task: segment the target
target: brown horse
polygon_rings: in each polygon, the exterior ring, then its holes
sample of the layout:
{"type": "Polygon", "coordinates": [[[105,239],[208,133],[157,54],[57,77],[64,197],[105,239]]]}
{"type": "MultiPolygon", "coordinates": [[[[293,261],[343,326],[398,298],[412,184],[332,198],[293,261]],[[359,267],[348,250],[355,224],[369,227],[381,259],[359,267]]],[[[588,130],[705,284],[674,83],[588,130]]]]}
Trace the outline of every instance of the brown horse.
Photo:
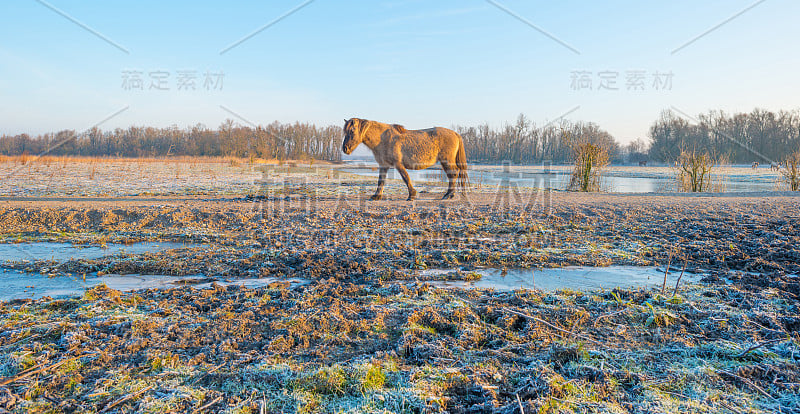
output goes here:
{"type": "Polygon", "coordinates": [[[388,169],[394,167],[399,172],[408,188],[408,201],[415,199],[417,194],[406,169],[417,170],[429,168],[438,161],[447,175],[449,182],[448,190],[442,199],[453,199],[455,192],[456,178],[465,194],[468,180],[466,158],[463,141],[460,135],[449,129],[437,127],[420,130],[407,130],[401,125],[384,123],[356,118],[345,120],[344,130],[345,136],[342,148],[344,153],[351,154],[359,144],[363,143],[372,150],[375,159],[379,166],[379,177],[377,191],[369,200],[381,200],[388,169]]]}

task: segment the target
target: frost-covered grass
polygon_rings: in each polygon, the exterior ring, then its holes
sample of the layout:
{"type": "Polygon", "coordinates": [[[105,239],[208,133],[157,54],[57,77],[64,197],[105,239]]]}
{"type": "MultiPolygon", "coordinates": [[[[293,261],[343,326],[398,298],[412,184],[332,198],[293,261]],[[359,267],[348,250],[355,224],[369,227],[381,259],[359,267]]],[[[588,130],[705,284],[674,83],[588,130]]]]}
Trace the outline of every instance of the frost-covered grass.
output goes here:
{"type": "Polygon", "coordinates": [[[511,292],[437,290],[428,285],[386,284],[356,284],[328,281],[290,289],[284,284],[258,289],[231,287],[201,291],[188,287],[124,295],[100,286],[78,299],[4,303],[0,309],[0,371],[6,379],[0,389],[6,409],[16,412],[100,411],[112,405],[119,412],[188,412],[205,406],[213,412],[426,412],[474,410],[513,412],[522,404],[526,412],[607,411],[705,412],[710,411],[789,412],[800,408],[798,393],[800,343],[797,337],[796,301],[780,290],[739,288],[726,285],[694,285],[681,290],[677,296],[661,296],[654,291],[562,292],[515,291],[511,292]]]}

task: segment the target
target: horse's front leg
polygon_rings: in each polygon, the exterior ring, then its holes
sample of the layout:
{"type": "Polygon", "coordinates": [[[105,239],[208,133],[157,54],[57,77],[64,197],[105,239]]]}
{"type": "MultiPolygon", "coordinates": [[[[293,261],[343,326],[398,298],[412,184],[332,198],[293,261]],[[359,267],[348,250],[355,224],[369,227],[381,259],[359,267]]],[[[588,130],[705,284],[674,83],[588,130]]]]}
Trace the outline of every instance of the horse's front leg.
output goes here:
{"type": "Polygon", "coordinates": [[[376,200],[380,200],[383,198],[382,194],[385,183],[386,176],[388,171],[388,167],[380,167],[379,170],[378,185],[375,194],[369,199],[374,201],[376,200]]]}
{"type": "Polygon", "coordinates": [[[415,199],[417,195],[417,191],[413,187],[410,177],[406,169],[402,164],[398,163],[395,167],[398,171],[403,179],[408,188],[409,195],[407,201],[411,201],[415,199]]]}

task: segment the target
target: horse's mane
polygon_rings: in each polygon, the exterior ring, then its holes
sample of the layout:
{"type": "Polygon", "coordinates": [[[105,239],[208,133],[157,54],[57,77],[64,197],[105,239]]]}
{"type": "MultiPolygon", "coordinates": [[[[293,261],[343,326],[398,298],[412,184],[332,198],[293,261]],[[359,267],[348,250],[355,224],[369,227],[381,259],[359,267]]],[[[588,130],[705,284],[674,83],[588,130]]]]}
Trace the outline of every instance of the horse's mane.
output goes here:
{"type": "Polygon", "coordinates": [[[406,128],[404,126],[397,124],[392,124],[391,126],[401,134],[407,132],[406,128]]]}

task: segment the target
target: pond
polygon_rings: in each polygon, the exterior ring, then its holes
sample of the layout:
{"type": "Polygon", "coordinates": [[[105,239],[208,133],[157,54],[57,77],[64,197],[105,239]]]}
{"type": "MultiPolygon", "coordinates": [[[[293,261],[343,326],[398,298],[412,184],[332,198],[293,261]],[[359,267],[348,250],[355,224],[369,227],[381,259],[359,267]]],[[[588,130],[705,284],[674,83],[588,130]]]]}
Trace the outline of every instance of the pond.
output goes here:
{"type": "MultiPolygon", "coordinates": [[[[570,181],[570,167],[566,166],[541,167],[529,166],[471,165],[469,172],[471,184],[486,188],[501,186],[511,186],[542,189],[566,190],[570,181]]],[[[672,192],[676,191],[676,171],[670,167],[635,167],[613,166],[608,169],[600,183],[603,191],[618,193],[641,193],[672,192]]],[[[735,165],[721,167],[712,177],[712,183],[726,192],[756,192],[781,190],[779,173],[763,169],[754,170],[748,166],[735,165]]],[[[423,170],[408,170],[412,181],[444,184],[447,180],[441,169],[436,166],[423,170]]],[[[349,163],[342,171],[361,176],[378,177],[377,164],[361,162],[359,164],[349,163]]],[[[387,172],[387,178],[401,180],[399,173],[393,168],[387,172]]]]}
{"type": "MultiPolygon", "coordinates": [[[[452,288],[491,288],[496,290],[535,289],[550,291],[565,289],[584,291],[603,289],[609,290],[616,288],[647,288],[661,286],[664,280],[664,270],[653,267],[619,266],[609,267],[570,267],[551,269],[509,269],[504,272],[500,269],[478,269],[473,271],[481,276],[480,280],[470,281],[435,281],[429,282],[437,287],[452,288]]],[[[454,272],[454,269],[432,269],[419,272],[423,276],[435,276],[454,272]]],[[[667,287],[669,291],[673,290],[681,271],[669,273],[667,277],[667,287]]],[[[700,276],[686,272],[681,279],[681,284],[699,282],[700,276]]]]}
{"type": "Polygon", "coordinates": [[[188,285],[201,289],[211,288],[214,283],[224,286],[235,285],[252,288],[263,287],[275,282],[284,281],[297,285],[308,283],[302,279],[257,278],[249,279],[221,280],[208,278],[202,275],[186,276],[142,275],[135,274],[125,275],[117,275],[89,276],[85,279],[72,276],[64,276],[50,277],[36,273],[27,273],[11,270],[0,270],[0,301],[6,301],[18,299],[36,299],[44,297],[70,297],[80,296],[84,293],[85,289],[104,284],[113,289],[126,292],[144,289],[165,289],[188,285]]]}
{"type": "Polygon", "coordinates": [[[120,253],[137,254],[187,247],[194,247],[198,245],[169,242],[144,242],[129,244],[107,244],[103,246],[93,245],[77,245],[69,243],[49,242],[28,242],[24,243],[0,243],[0,262],[12,262],[46,260],[51,260],[61,262],[73,259],[83,259],[90,260],[120,253]]]}
{"type": "MultiPolygon", "coordinates": [[[[613,266],[609,267],[569,267],[553,269],[509,269],[505,271],[498,269],[478,269],[473,271],[482,276],[478,281],[429,281],[432,285],[443,288],[491,288],[496,290],[535,289],[550,291],[565,289],[584,291],[619,288],[647,288],[661,286],[664,278],[664,270],[653,267],[613,266]]],[[[85,278],[70,276],[49,277],[38,273],[27,273],[3,268],[0,272],[0,301],[19,299],[35,299],[44,297],[81,296],[86,288],[104,284],[113,289],[125,292],[151,288],[164,289],[188,285],[200,289],[210,288],[214,283],[225,286],[234,285],[255,288],[282,281],[295,285],[308,284],[309,280],[299,278],[283,279],[273,277],[224,280],[206,277],[202,275],[180,276],[148,275],[90,275],[85,278]]],[[[454,273],[457,269],[431,269],[418,272],[424,279],[442,277],[449,273],[454,273]]],[[[668,274],[667,285],[669,292],[674,287],[681,272],[673,271],[668,274]]],[[[696,283],[701,276],[685,272],[680,283],[696,283]]]]}

